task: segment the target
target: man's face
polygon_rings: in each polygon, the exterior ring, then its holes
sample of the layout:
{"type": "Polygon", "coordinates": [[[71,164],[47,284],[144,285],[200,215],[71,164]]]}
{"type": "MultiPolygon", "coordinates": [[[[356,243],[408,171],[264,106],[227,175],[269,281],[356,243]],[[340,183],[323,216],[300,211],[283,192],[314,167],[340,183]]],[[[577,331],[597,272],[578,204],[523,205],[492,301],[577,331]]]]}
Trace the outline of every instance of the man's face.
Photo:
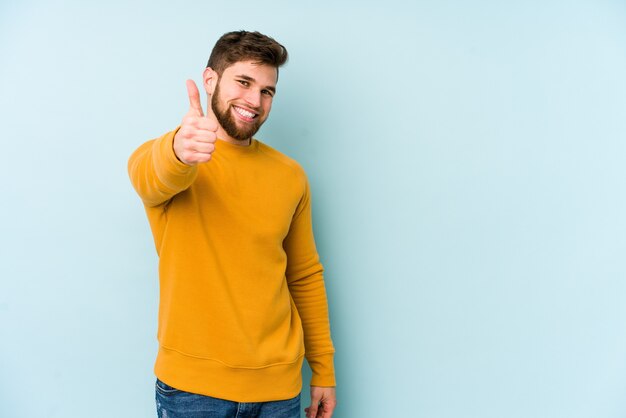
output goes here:
{"type": "Polygon", "coordinates": [[[254,63],[250,61],[242,61],[234,64],[224,70],[217,83],[211,99],[211,107],[219,123],[227,135],[236,140],[246,141],[255,134],[270,114],[273,97],[276,90],[277,72],[276,68],[267,65],[254,63]]]}

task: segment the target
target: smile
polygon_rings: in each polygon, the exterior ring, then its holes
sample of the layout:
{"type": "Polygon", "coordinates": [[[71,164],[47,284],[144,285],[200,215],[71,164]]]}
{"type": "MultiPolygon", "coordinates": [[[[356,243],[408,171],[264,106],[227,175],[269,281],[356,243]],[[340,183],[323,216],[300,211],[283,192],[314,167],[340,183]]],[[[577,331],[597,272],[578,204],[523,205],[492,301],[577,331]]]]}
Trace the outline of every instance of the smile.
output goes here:
{"type": "Polygon", "coordinates": [[[248,121],[252,121],[254,118],[258,116],[258,115],[252,112],[237,106],[232,105],[234,106],[232,106],[236,113],[241,116],[244,120],[248,121]]]}

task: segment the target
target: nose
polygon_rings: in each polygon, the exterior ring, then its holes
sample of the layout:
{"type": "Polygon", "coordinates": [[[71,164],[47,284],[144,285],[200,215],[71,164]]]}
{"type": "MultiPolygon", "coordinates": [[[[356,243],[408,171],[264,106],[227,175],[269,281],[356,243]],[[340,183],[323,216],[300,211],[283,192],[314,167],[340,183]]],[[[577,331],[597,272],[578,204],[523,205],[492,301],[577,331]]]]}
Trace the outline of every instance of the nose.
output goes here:
{"type": "Polygon", "coordinates": [[[261,93],[262,92],[251,89],[246,92],[246,95],[244,99],[248,105],[255,108],[259,108],[260,107],[261,99],[261,93]]]}

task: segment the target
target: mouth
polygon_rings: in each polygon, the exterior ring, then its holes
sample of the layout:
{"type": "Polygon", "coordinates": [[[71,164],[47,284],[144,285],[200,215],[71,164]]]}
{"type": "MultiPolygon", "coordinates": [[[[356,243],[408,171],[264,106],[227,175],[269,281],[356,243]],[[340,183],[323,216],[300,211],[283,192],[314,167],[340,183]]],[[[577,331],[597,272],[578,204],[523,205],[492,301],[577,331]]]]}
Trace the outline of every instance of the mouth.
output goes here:
{"type": "Polygon", "coordinates": [[[238,106],[232,105],[234,112],[238,115],[240,119],[247,122],[251,122],[256,118],[258,117],[258,114],[252,111],[238,106]]]}

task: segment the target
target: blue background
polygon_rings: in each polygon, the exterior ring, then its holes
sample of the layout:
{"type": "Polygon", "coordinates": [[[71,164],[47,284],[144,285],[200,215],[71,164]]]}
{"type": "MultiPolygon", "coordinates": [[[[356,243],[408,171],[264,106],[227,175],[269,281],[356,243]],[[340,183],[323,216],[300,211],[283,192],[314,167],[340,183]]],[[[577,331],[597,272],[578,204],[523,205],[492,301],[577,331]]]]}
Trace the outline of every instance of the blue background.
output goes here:
{"type": "Polygon", "coordinates": [[[281,74],[272,115],[257,137],[301,162],[312,183],[315,232],[326,275],[336,359],[339,403],[335,417],[524,418],[626,417],[626,219],[626,3],[619,1],[358,1],[336,2],[4,1],[0,5],[0,117],[2,121],[0,235],[0,417],[155,417],[152,365],[156,354],[157,259],[144,211],[127,178],[126,159],[139,144],[174,128],[188,109],[185,78],[199,79],[213,44],[222,33],[242,28],[271,34],[288,48],[292,58],[281,74]]]}

